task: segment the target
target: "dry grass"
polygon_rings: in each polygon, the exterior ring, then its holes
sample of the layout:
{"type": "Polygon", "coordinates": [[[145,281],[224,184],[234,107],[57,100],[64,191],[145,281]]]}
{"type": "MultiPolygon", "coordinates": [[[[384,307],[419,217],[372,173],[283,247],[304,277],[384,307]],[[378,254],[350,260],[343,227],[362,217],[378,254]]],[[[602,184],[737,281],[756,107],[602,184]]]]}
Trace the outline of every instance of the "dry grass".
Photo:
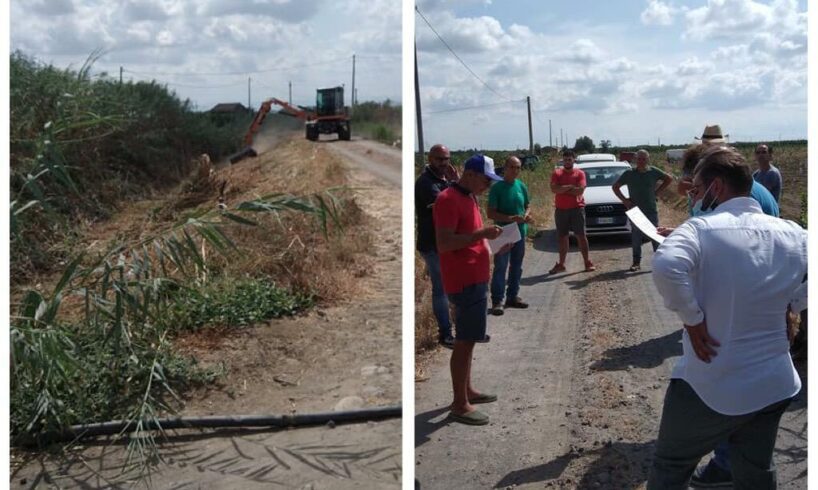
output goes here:
{"type": "MultiPolygon", "coordinates": [[[[355,200],[354,190],[344,189],[335,192],[345,204],[340,217],[345,233],[339,236],[331,225],[329,236],[325,238],[316,218],[300,213],[282,213],[280,217],[260,214],[248,215],[260,226],[226,225],[227,233],[238,247],[238,252],[224,258],[208,248],[204,248],[210,276],[220,274],[229,277],[272,277],[279,284],[315,294],[319,301],[334,302],[355,294],[359,290],[358,279],[370,273],[372,233],[365,225],[365,214],[355,200]]],[[[194,185],[195,177],[186,180],[165,195],[121,205],[121,209],[110,220],[87,224],[79,231],[81,248],[90,251],[89,255],[102,252],[115,243],[133,243],[169,228],[189,213],[216,207],[221,183],[225,182],[225,200],[229,208],[241,202],[276,193],[306,195],[345,185],[347,181],[346,171],[341,161],[316,145],[308,145],[299,138],[281,143],[275,150],[217,171],[209,185],[194,185]]],[[[12,289],[12,298],[19,298],[21,291],[39,284],[38,290],[49,291],[57,281],[59,275],[41,275],[31,282],[12,289]]],[[[69,311],[72,305],[69,298],[64,306],[69,311]]]]}

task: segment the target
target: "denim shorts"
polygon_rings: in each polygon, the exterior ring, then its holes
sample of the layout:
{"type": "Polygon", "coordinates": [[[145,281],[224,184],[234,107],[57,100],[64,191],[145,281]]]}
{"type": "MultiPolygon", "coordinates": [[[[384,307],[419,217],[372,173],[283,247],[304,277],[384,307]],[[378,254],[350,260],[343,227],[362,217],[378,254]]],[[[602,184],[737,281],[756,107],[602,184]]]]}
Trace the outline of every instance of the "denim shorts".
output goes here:
{"type": "Polygon", "coordinates": [[[488,283],[480,283],[465,287],[461,292],[449,294],[449,302],[455,306],[455,314],[456,340],[470,341],[475,342],[483,340],[486,335],[487,313],[487,301],[488,283]]]}

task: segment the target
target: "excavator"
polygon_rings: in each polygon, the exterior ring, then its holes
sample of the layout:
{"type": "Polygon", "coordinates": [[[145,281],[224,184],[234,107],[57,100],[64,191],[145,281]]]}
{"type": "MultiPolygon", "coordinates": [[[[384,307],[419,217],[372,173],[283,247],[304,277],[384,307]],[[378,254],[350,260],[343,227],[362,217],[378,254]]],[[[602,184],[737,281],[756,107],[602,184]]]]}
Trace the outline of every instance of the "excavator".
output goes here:
{"type": "Polygon", "coordinates": [[[306,138],[311,141],[317,141],[320,134],[337,134],[339,140],[351,140],[351,129],[350,120],[343,99],[343,87],[333,87],[317,90],[315,112],[299,108],[277,98],[271,98],[264,101],[255,116],[243,140],[244,148],[230,157],[231,164],[236,163],[244,158],[257,156],[257,152],[252,147],[254,136],[258,132],[273,104],[279,105],[289,114],[305,122],[305,128],[306,138]]]}

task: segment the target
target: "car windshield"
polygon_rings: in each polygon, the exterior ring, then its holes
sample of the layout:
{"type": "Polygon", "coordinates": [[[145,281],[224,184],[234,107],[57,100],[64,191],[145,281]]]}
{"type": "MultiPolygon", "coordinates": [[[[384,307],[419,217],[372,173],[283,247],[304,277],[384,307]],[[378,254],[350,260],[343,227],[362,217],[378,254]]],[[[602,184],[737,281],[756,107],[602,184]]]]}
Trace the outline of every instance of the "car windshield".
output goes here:
{"type": "Polygon", "coordinates": [[[628,169],[624,167],[595,167],[582,169],[586,175],[586,183],[588,187],[609,186],[614,184],[621,174],[625,172],[628,169]]]}

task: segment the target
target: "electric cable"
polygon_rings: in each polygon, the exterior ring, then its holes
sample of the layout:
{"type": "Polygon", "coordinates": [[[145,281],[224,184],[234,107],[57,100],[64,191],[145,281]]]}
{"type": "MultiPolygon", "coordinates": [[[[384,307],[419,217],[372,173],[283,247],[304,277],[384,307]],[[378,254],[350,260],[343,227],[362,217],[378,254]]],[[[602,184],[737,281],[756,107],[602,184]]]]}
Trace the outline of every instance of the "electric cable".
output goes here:
{"type": "Polygon", "coordinates": [[[417,12],[427,25],[438,38],[463,66],[478,80],[487,88],[496,95],[508,101],[513,101],[490,86],[471,69],[460,57],[434,28],[428,20],[422,13],[416,5],[414,10],[417,12]]]}

